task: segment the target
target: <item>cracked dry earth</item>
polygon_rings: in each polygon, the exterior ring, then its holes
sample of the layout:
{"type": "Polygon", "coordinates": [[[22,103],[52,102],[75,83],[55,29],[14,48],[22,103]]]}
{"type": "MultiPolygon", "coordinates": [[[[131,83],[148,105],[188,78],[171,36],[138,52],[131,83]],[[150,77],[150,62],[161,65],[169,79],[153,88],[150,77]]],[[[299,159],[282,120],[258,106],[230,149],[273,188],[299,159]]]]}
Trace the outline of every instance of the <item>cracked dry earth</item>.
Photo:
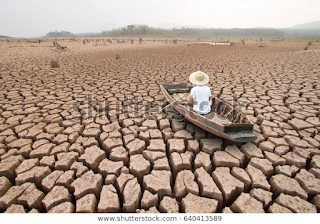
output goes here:
{"type": "Polygon", "coordinates": [[[214,46],[180,43],[173,45],[155,42],[98,45],[67,41],[60,41],[61,45],[68,46],[67,51],[58,52],[52,48],[52,42],[44,42],[33,47],[28,43],[18,43],[23,47],[9,47],[7,43],[0,42],[0,200],[0,212],[47,212],[51,213],[68,212],[192,212],[289,213],[320,212],[320,123],[319,119],[320,105],[320,55],[319,46],[313,45],[314,50],[301,51],[303,44],[294,42],[268,45],[262,49],[256,46],[214,46]],[[155,103],[165,105],[165,100],[160,91],[159,84],[186,82],[190,73],[200,69],[209,74],[212,94],[229,102],[235,93],[239,100],[247,103],[242,109],[253,122],[257,140],[251,143],[238,144],[217,137],[198,128],[184,120],[171,108],[158,113],[154,113],[155,103]],[[50,64],[52,60],[59,62],[61,68],[51,68],[50,64]],[[152,110],[154,116],[145,116],[152,110]],[[115,59],[117,53],[121,58],[115,59]]]}

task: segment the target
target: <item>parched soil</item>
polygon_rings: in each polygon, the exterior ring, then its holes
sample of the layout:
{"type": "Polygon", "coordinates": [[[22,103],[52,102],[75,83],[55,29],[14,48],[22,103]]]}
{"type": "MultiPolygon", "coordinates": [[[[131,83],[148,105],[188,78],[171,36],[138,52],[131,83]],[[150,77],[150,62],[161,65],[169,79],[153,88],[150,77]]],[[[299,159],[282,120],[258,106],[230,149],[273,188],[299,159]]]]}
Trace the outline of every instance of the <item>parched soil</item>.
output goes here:
{"type": "Polygon", "coordinates": [[[304,42],[268,43],[261,47],[249,42],[245,45],[227,46],[213,46],[180,41],[176,45],[159,41],[127,42],[123,43],[100,41],[87,42],[70,40],[58,40],[60,46],[68,46],[65,50],[53,48],[52,42],[33,43],[22,41],[0,42],[0,212],[47,212],[51,213],[68,212],[173,212],[235,212],[264,213],[319,212],[320,206],[320,55],[320,46],[315,43],[303,52],[304,42]],[[252,120],[257,140],[251,143],[239,144],[218,137],[206,132],[190,123],[170,107],[164,108],[167,104],[159,88],[159,84],[188,82],[189,74],[198,70],[206,72],[210,77],[209,85],[213,95],[229,102],[236,98],[240,109],[252,120]]]}

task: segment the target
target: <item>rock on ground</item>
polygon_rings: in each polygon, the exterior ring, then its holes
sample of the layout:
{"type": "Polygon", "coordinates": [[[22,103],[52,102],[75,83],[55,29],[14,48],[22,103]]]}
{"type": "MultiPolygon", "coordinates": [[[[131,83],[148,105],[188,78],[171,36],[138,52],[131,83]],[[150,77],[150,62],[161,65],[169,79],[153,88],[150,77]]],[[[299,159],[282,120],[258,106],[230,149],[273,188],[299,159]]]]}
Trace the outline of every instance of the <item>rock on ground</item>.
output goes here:
{"type": "Polygon", "coordinates": [[[182,210],[186,213],[215,213],[217,210],[218,205],[218,201],[214,199],[211,199],[203,197],[198,196],[191,193],[187,193],[189,194],[183,198],[181,202],[182,210]]]}
{"type": "Polygon", "coordinates": [[[308,196],[307,192],[304,192],[306,191],[302,189],[298,181],[296,181],[296,180],[281,174],[277,174],[279,175],[272,176],[270,180],[270,182],[272,186],[274,192],[278,194],[282,193],[287,194],[294,196],[298,196],[302,198],[303,199],[307,200],[308,196]]]}
{"type": "Polygon", "coordinates": [[[241,194],[232,205],[231,208],[233,212],[242,213],[263,213],[265,212],[263,208],[263,203],[250,196],[250,194],[245,193],[241,193],[241,194]]]}
{"type": "Polygon", "coordinates": [[[276,199],[275,202],[282,206],[283,206],[289,209],[293,212],[298,213],[316,213],[317,211],[316,206],[304,200],[297,196],[292,196],[281,193],[276,199]]]}
{"type": "Polygon", "coordinates": [[[70,201],[70,195],[69,191],[65,187],[59,186],[55,186],[44,198],[42,201],[43,204],[46,210],[48,211],[55,206],[61,204],[61,203],[70,201]]]}
{"type": "Polygon", "coordinates": [[[72,182],[70,186],[76,199],[78,199],[84,196],[84,195],[92,193],[98,196],[100,192],[102,187],[103,179],[101,174],[95,174],[91,171],[88,171],[79,178],[78,178],[72,182]]]}
{"type": "Polygon", "coordinates": [[[143,184],[144,188],[154,194],[158,194],[161,196],[171,196],[172,192],[171,183],[172,185],[172,179],[171,181],[172,176],[170,171],[160,170],[153,170],[151,173],[143,177],[143,184]]]}
{"type": "Polygon", "coordinates": [[[199,195],[199,189],[198,185],[195,181],[195,177],[193,173],[189,170],[182,170],[177,174],[176,181],[174,187],[174,193],[176,198],[180,199],[182,198],[189,193],[189,192],[194,194],[195,195],[199,195]]]}
{"type": "Polygon", "coordinates": [[[123,191],[123,197],[124,201],[123,206],[123,210],[126,212],[136,212],[134,211],[138,208],[140,200],[142,195],[141,188],[138,182],[137,178],[135,178],[128,181],[123,191]]]}
{"type": "Polygon", "coordinates": [[[221,192],[211,176],[210,175],[210,174],[205,171],[203,167],[196,169],[194,173],[198,184],[200,189],[200,196],[216,199],[219,203],[219,207],[221,208],[223,203],[223,197],[222,192],[221,192]]]}
{"type": "Polygon", "coordinates": [[[167,213],[179,213],[179,205],[176,199],[166,196],[164,196],[160,203],[160,204],[159,208],[160,212],[167,213]]]}
{"type": "Polygon", "coordinates": [[[236,198],[244,191],[244,183],[230,174],[230,169],[226,167],[218,167],[212,174],[212,176],[219,188],[222,192],[224,197],[224,204],[229,204],[236,198]]]}
{"type": "Polygon", "coordinates": [[[95,195],[93,194],[88,194],[83,197],[77,200],[76,203],[76,212],[79,213],[91,213],[95,212],[96,204],[97,200],[95,195]]]}
{"type": "Polygon", "coordinates": [[[101,213],[110,213],[119,212],[121,211],[119,198],[116,189],[111,185],[104,185],[101,192],[100,196],[100,200],[98,206],[98,212],[101,213]]]}

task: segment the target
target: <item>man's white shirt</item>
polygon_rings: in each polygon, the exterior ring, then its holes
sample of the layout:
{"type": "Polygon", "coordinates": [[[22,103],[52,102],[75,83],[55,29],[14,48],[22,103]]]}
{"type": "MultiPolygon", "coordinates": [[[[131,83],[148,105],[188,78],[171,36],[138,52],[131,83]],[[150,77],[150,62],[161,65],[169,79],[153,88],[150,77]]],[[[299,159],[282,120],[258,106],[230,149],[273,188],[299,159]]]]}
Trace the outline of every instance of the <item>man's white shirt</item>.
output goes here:
{"type": "Polygon", "coordinates": [[[197,86],[192,88],[190,92],[190,96],[189,97],[193,99],[193,110],[198,113],[201,114],[206,114],[210,112],[211,110],[211,105],[209,101],[209,97],[213,96],[212,95],[209,87],[205,85],[201,86],[197,86]]]}

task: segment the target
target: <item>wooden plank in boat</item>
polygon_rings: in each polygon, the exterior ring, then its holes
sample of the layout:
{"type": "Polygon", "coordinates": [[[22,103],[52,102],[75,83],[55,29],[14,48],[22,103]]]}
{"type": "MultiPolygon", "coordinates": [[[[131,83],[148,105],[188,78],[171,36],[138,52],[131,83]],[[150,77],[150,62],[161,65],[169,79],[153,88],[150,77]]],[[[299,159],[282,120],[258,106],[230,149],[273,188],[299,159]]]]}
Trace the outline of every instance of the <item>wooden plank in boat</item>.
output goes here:
{"type": "Polygon", "coordinates": [[[203,115],[203,116],[212,121],[216,123],[218,123],[222,125],[227,125],[232,124],[232,122],[225,118],[224,118],[216,113],[217,112],[211,111],[209,114],[205,115],[203,115]]]}

